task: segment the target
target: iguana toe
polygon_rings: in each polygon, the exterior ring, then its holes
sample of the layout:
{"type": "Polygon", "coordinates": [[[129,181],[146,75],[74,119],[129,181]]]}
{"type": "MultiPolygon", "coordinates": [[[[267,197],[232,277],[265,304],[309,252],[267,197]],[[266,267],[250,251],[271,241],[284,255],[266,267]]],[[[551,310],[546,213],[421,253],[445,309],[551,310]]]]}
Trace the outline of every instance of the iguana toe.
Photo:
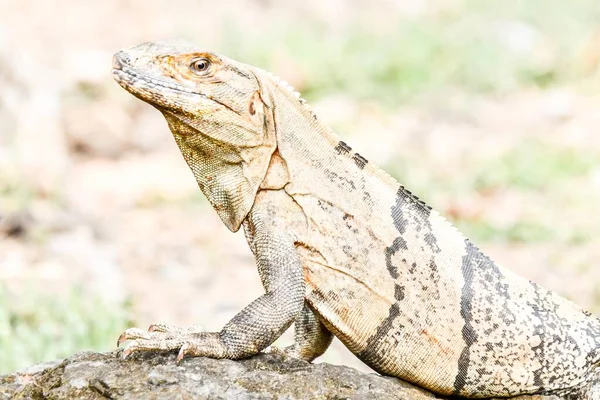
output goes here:
{"type": "Polygon", "coordinates": [[[128,340],[143,339],[148,339],[148,332],[138,328],[129,328],[119,336],[117,343],[117,347],[121,345],[124,342],[128,340]]]}
{"type": "Polygon", "coordinates": [[[197,333],[204,332],[204,329],[199,325],[193,325],[186,328],[168,324],[164,323],[154,323],[149,326],[148,331],[149,332],[175,333],[197,333]]]}
{"type": "Polygon", "coordinates": [[[219,333],[203,332],[200,326],[194,325],[188,328],[183,328],[160,323],[160,324],[151,324],[147,331],[137,328],[129,328],[118,338],[118,345],[128,340],[132,341],[125,346],[121,357],[126,358],[134,352],[153,351],[169,351],[180,350],[176,362],[180,362],[183,357],[187,355],[198,356],[204,356],[216,358],[223,358],[227,351],[226,347],[220,338],[219,333]]]}

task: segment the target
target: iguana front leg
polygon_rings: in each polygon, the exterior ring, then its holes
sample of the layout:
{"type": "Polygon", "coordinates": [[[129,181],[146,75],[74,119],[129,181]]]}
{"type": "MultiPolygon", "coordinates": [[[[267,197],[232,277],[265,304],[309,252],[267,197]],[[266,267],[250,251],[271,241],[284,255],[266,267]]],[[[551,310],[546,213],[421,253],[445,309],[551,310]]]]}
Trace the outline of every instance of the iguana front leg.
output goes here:
{"type": "Polygon", "coordinates": [[[265,284],[266,293],[247,306],[239,313],[219,332],[199,332],[195,330],[173,329],[161,324],[151,326],[152,331],[147,332],[134,328],[125,331],[119,339],[119,343],[126,340],[134,340],[126,346],[123,353],[124,357],[138,351],[179,350],[178,360],[188,355],[235,359],[247,358],[259,352],[274,342],[299,316],[304,304],[305,286],[302,267],[292,239],[284,232],[278,232],[264,224],[259,217],[254,216],[252,225],[253,233],[253,250],[258,268],[265,284]]]}

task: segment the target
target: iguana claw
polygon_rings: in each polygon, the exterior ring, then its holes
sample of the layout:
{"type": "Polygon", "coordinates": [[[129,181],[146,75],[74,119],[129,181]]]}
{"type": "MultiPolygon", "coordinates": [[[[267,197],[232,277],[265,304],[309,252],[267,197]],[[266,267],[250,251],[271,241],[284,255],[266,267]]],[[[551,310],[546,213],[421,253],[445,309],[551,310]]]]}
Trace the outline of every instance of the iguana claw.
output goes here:
{"type": "Polygon", "coordinates": [[[187,344],[183,344],[180,349],[177,356],[176,361],[177,364],[180,364],[182,360],[185,356],[188,349],[189,349],[190,345],[186,343],[187,344]]]}

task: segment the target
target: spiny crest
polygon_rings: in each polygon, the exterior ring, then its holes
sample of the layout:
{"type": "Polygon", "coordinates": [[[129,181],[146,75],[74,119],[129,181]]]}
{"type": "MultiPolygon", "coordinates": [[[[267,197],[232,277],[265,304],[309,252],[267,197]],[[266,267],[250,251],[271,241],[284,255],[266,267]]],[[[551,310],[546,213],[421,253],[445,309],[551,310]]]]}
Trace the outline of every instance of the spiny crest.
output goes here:
{"type": "MultiPolygon", "coordinates": [[[[315,120],[319,120],[317,116],[310,105],[307,102],[295,88],[286,81],[279,77],[268,71],[264,71],[277,85],[292,94],[299,102],[305,109],[311,113],[315,120]]],[[[333,131],[328,126],[324,126],[327,132],[337,137],[333,131]]]]}
{"type": "Polygon", "coordinates": [[[291,93],[305,108],[312,112],[313,112],[311,107],[307,103],[305,99],[301,97],[301,94],[291,85],[286,81],[279,77],[268,71],[264,71],[277,85],[291,93]]]}
{"type": "MultiPolygon", "coordinates": [[[[286,81],[270,72],[263,70],[277,85],[291,93],[299,102],[306,109],[317,119],[317,117],[312,108],[295,88],[286,81]]],[[[403,185],[399,185],[405,190],[411,199],[429,211],[432,217],[441,219],[445,223],[449,224],[455,232],[463,236],[463,234],[454,225],[438,212],[415,195],[408,191],[403,185]]],[[[382,178],[395,182],[396,180],[384,170],[377,168],[377,171],[382,178]]],[[[328,132],[337,137],[337,135],[327,126],[324,127],[328,132]]]]}

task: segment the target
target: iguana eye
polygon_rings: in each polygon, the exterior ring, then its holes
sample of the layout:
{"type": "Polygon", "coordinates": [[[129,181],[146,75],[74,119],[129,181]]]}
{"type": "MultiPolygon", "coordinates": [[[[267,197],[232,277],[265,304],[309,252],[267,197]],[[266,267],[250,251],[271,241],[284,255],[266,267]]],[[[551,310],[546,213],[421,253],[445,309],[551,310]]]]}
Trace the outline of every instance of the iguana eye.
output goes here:
{"type": "Polygon", "coordinates": [[[208,71],[210,67],[211,64],[209,60],[205,58],[196,58],[191,61],[190,66],[190,67],[194,73],[201,75],[205,75],[208,71]]]}

